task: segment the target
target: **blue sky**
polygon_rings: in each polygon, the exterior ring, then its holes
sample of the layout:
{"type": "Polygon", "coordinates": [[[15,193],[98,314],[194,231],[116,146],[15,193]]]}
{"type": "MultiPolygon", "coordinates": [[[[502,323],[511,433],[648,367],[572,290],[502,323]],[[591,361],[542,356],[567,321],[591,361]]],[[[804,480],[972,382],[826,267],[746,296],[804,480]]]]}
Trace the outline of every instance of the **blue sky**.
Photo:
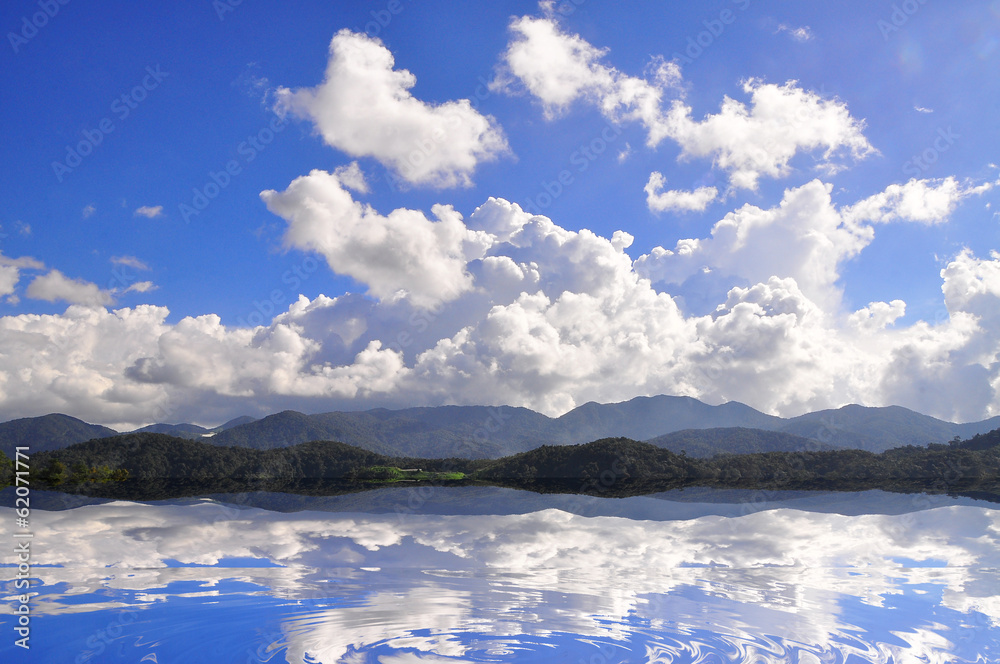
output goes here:
{"type": "Polygon", "coordinates": [[[0,10],[4,134],[0,249],[7,274],[0,310],[8,343],[0,349],[3,419],[60,411],[107,423],[215,419],[291,406],[310,411],[422,403],[517,403],[555,414],[589,399],[611,401],[649,393],[689,394],[713,402],[734,398],[782,415],[855,401],[873,405],[901,403],[951,420],[999,413],[994,300],[1000,293],[992,251],[1000,249],[998,208],[1000,2],[619,2],[346,2],[182,1],[165,5],[117,2],[64,4],[12,1],[0,10]],[[392,66],[361,74],[410,71],[405,104],[358,113],[346,83],[323,87],[335,34],[344,45],[393,58],[392,66]],[[507,200],[573,234],[586,229],[605,241],[624,230],[634,240],[546,260],[570,246],[551,232],[529,248],[469,219],[491,196],[507,200]],[[614,325],[645,309],[610,311],[632,296],[587,290],[580,280],[587,260],[621,262],[636,261],[607,279],[651,279],[648,296],[662,295],[674,302],[673,327],[633,334],[614,325]],[[830,205],[799,205],[807,219],[742,223],[749,250],[721,242],[705,249],[715,224],[746,205],[765,212],[810,183],[827,186],[830,205]],[[552,306],[568,293],[596,298],[612,325],[583,339],[555,308],[540,312],[549,328],[507,318],[519,297],[542,294],[552,306]],[[757,300],[759,330],[716,325],[720,304],[739,322],[730,288],[751,289],[773,277],[798,285],[814,316],[757,300]],[[384,131],[423,132],[436,109],[458,108],[462,125],[431,144],[426,160],[441,167],[423,179],[399,171],[408,151],[377,137],[384,131]],[[334,209],[308,220],[309,196],[289,186],[315,169],[342,175],[322,183],[379,212],[346,235],[334,209]],[[506,293],[503,279],[481,275],[486,255],[541,272],[544,285],[506,293]],[[271,320],[300,296],[342,299],[285,327],[297,335],[293,352],[277,341],[287,330],[271,320]],[[867,200],[869,213],[803,231],[797,244],[774,238],[867,200]],[[403,208],[427,217],[386,227],[394,240],[379,248],[363,235],[403,208]],[[864,337],[849,317],[879,301],[895,312],[864,337]],[[443,252],[441,261],[422,253],[406,228],[432,229],[443,252]],[[430,210],[448,204],[465,220],[445,233],[430,210]],[[416,319],[422,338],[399,349],[399,364],[386,353],[416,319]],[[727,330],[741,339],[774,336],[766,353],[717,336],[727,330]],[[621,96],[638,85],[655,104],[644,111],[621,96]],[[757,120],[789,131],[755,142],[757,120]],[[961,386],[973,392],[944,404],[932,395],[961,386]],[[270,361],[295,375],[277,381],[272,370],[244,371],[270,361]],[[170,344],[175,340],[205,362],[196,370],[170,344]],[[689,260],[675,250],[686,238],[703,242],[689,260]],[[754,90],[777,104],[754,116],[754,90]],[[426,258],[442,273],[406,273],[426,258]],[[636,343],[635,367],[614,354],[636,343]],[[341,187],[349,170],[363,179],[363,187],[341,187]],[[196,215],[197,192],[217,194],[196,215]],[[191,326],[218,346],[185,337],[191,326]],[[816,346],[838,349],[836,357],[812,354],[816,346]],[[743,111],[720,113],[726,96],[743,111]],[[808,255],[792,255],[825,233],[808,255]],[[48,343],[25,340],[26,325],[48,343]],[[367,372],[366,348],[381,368],[367,372]],[[874,369],[868,357],[895,358],[874,369]],[[643,262],[658,247],[673,253],[643,262]],[[850,244],[822,257],[824,245],[850,244]],[[912,369],[908,387],[893,382],[912,369]],[[168,309],[158,319],[145,304],[168,309]]]}

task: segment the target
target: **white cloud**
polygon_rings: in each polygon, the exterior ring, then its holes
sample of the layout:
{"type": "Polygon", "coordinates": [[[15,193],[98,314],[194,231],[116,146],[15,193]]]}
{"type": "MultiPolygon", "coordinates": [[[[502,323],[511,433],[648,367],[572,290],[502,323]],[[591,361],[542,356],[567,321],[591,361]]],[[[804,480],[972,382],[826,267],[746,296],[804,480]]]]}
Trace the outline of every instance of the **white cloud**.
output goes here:
{"type": "Polygon", "coordinates": [[[780,206],[767,210],[748,204],[728,214],[713,227],[710,238],[679,240],[672,251],[658,246],[635,262],[637,272],[655,282],[681,284],[705,268],[740,277],[752,284],[766,282],[770,276],[791,277],[807,296],[831,311],[836,311],[841,296],[837,285],[840,263],[858,254],[871,241],[875,234],[871,228],[845,222],[832,203],[830,196],[831,186],[816,180],[786,192],[780,206]]]}
{"type": "Polygon", "coordinates": [[[873,333],[882,330],[891,325],[898,319],[905,315],[906,303],[901,300],[894,300],[890,303],[880,302],[874,302],[850,315],[848,321],[851,326],[868,333],[873,333]]]}
{"type": "Polygon", "coordinates": [[[82,280],[68,278],[58,270],[52,270],[46,274],[38,276],[29,284],[27,291],[28,297],[54,302],[63,301],[73,304],[92,306],[103,306],[110,305],[113,301],[111,294],[106,291],[102,291],[96,284],[82,280]]]}
{"type": "Polygon", "coordinates": [[[667,183],[662,174],[654,171],[643,189],[647,195],[647,205],[650,210],[656,212],[662,212],[668,210],[691,211],[703,211],[718,197],[718,190],[714,187],[701,187],[693,191],[672,190],[663,192],[662,188],[667,183]]]}
{"type": "Polygon", "coordinates": [[[314,170],[310,175],[297,178],[284,192],[266,191],[261,194],[269,209],[289,222],[284,242],[289,246],[322,254],[333,270],[368,284],[370,293],[381,299],[406,297],[419,306],[427,307],[452,299],[472,287],[472,279],[465,268],[469,261],[481,257],[491,241],[487,234],[469,231],[462,222],[462,217],[449,206],[438,205],[432,209],[437,221],[430,221],[422,212],[400,209],[384,217],[370,207],[354,200],[345,187],[344,177],[356,190],[365,184],[356,170],[336,173],[314,170]]]}
{"type": "Polygon", "coordinates": [[[570,231],[501,199],[491,199],[464,219],[448,207],[436,208],[433,220],[414,210],[398,209],[384,215],[354,200],[336,174],[316,171],[293,182],[285,192],[264,194],[272,209],[288,219],[288,245],[324,254],[334,270],[363,282],[371,296],[301,297],[267,324],[252,329],[227,327],[213,314],[166,324],[166,309],[147,306],[109,311],[71,306],[64,315],[0,317],[0,406],[13,417],[60,411],[97,421],[143,423],[163,419],[216,422],[244,413],[263,414],[289,408],[304,410],[445,404],[511,404],[558,414],[587,401],[616,402],[642,394],[685,394],[713,403],[736,399],[765,411],[787,415],[854,402],[875,405],[901,404],[940,417],[969,421],[1000,413],[1000,254],[982,260],[967,252],[950,261],[941,275],[949,318],[900,326],[905,302],[873,303],[854,313],[840,311],[839,267],[871,242],[875,227],[852,222],[831,202],[829,186],[817,181],[787,191],[781,204],[768,210],[746,204],[718,221],[710,237],[680,241],[673,251],[660,248],[633,262],[626,252],[633,237],[619,230],[609,240],[586,230],[570,231]],[[684,312],[678,295],[708,268],[714,280],[706,313],[684,312]],[[659,292],[652,283],[680,285],[659,292]]]}
{"type": "Polygon", "coordinates": [[[323,83],[314,88],[278,89],[276,109],[280,114],[291,113],[311,120],[327,144],[354,157],[372,157],[396,172],[408,183],[438,187],[470,186],[472,174],[480,163],[510,152],[502,130],[493,117],[481,115],[466,98],[434,105],[416,99],[410,92],[417,78],[407,70],[395,70],[393,55],[379,40],[341,29],[330,42],[330,57],[323,83]]]}
{"type": "Polygon", "coordinates": [[[679,101],[675,101],[668,115],[669,134],[682,148],[682,159],[691,157],[712,158],[715,165],[729,172],[733,186],[755,190],[760,177],[780,178],[791,173],[790,161],[800,151],[810,152],[822,149],[824,162],[820,164],[829,170],[838,168],[830,160],[844,151],[856,159],[862,159],[877,152],[863,135],[864,122],[852,117],[845,104],[837,100],[825,100],[815,93],[801,89],[792,80],[781,86],[751,79],[743,84],[743,91],[751,96],[750,107],[726,96],[719,113],[698,121],[691,119],[691,108],[679,101]]]}
{"type": "Polygon", "coordinates": [[[20,279],[20,271],[23,269],[44,269],[44,264],[31,257],[10,258],[5,256],[0,251],[0,296],[12,296],[20,279]]]}
{"type": "Polygon", "coordinates": [[[678,64],[653,58],[651,80],[629,76],[601,63],[608,51],[594,47],[579,36],[563,32],[554,18],[515,18],[510,25],[513,36],[503,57],[503,69],[494,83],[495,90],[515,91],[517,82],[542,103],[546,118],[555,118],[576,101],[586,101],[598,107],[606,117],[616,122],[639,121],[647,130],[647,146],[654,147],[668,137],[682,147],[681,159],[708,158],[719,168],[729,172],[732,183],[737,188],[756,189],[760,177],[780,178],[791,173],[791,159],[800,152],[824,151],[819,166],[829,171],[840,168],[832,160],[845,152],[856,160],[878,153],[863,135],[864,122],[851,116],[845,104],[836,99],[828,100],[798,87],[794,80],[779,86],[751,78],[743,83],[743,91],[751,97],[750,106],[725,96],[720,112],[698,121],[692,118],[692,108],[683,102],[683,82],[678,64]],[[665,100],[672,98],[666,109],[665,100]]]}
{"type": "Polygon", "coordinates": [[[929,114],[934,112],[934,110],[929,108],[918,106],[920,105],[915,105],[914,110],[921,113],[929,114]]]}
{"type": "Polygon", "coordinates": [[[152,281],[143,281],[141,282],[137,282],[130,285],[125,289],[124,293],[133,292],[137,292],[144,293],[152,291],[158,288],[152,281]]]}
{"type": "Polygon", "coordinates": [[[803,26],[794,28],[784,24],[780,24],[778,27],[778,33],[787,32],[795,41],[804,42],[812,40],[814,38],[814,34],[809,26],[803,26]]]}
{"type": "Polygon", "coordinates": [[[82,213],[82,217],[86,219],[93,215],[96,211],[96,206],[89,204],[83,208],[82,213]]]}
{"type": "Polygon", "coordinates": [[[991,189],[993,185],[989,183],[977,186],[963,187],[953,176],[942,180],[920,180],[912,179],[903,185],[895,184],[889,186],[884,191],[870,197],[844,210],[845,217],[856,223],[867,221],[882,223],[897,221],[913,221],[926,224],[935,224],[945,222],[960,202],[967,197],[980,194],[991,189]]]}
{"type": "Polygon", "coordinates": [[[150,269],[147,264],[136,257],[127,255],[115,256],[110,259],[111,263],[117,265],[122,265],[145,271],[150,269]]]}
{"type": "Polygon", "coordinates": [[[639,121],[648,131],[648,145],[656,146],[666,134],[662,118],[661,105],[665,94],[680,94],[681,75],[679,67],[674,63],[655,58],[651,64],[653,82],[623,74],[619,71],[600,63],[608,51],[593,46],[577,35],[568,34],[560,30],[557,21],[551,18],[538,19],[525,16],[511,21],[510,30],[514,35],[504,55],[503,68],[491,87],[496,90],[515,92],[517,82],[541,102],[547,118],[552,119],[566,111],[571,104],[581,99],[598,106],[607,117],[616,121],[639,121]]]}
{"type": "Polygon", "coordinates": [[[137,216],[143,216],[150,219],[152,219],[163,215],[163,205],[159,206],[142,206],[136,209],[134,214],[137,216]]]}

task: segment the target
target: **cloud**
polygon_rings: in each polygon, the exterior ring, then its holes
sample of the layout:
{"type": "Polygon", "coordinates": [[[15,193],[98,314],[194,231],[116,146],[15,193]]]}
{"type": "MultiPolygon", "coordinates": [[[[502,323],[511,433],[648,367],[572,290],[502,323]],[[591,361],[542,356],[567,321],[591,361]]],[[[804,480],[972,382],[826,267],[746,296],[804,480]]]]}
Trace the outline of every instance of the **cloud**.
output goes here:
{"type": "Polygon", "coordinates": [[[661,191],[666,182],[662,174],[654,171],[651,175],[644,189],[647,195],[647,205],[650,210],[656,212],[662,212],[667,210],[690,211],[704,211],[708,206],[719,195],[716,187],[701,187],[693,191],[686,191],[672,190],[664,192],[661,191]]]}
{"type": "Polygon", "coordinates": [[[111,263],[117,265],[122,265],[140,270],[147,271],[150,269],[147,264],[133,256],[125,255],[123,256],[115,256],[110,259],[111,263]]]}
{"type": "Polygon", "coordinates": [[[143,281],[141,282],[137,282],[130,285],[125,289],[124,293],[133,292],[138,292],[143,293],[152,291],[158,288],[152,281],[143,281]]]}
{"type": "Polygon", "coordinates": [[[614,402],[645,394],[689,395],[714,404],[734,399],[771,413],[789,415],[851,403],[906,406],[946,419],[969,421],[1000,413],[1000,278],[1000,254],[982,259],[967,251],[949,261],[941,277],[948,318],[902,326],[903,301],[875,302],[856,312],[842,311],[839,278],[841,266],[870,243],[877,227],[849,219],[831,200],[831,186],[817,180],[787,191],[780,205],[768,209],[745,204],[718,221],[709,237],[681,240],[673,250],[658,248],[633,261],[626,252],[633,238],[620,230],[607,239],[585,229],[573,231],[493,197],[465,218],[447,206],[435,206],[433,218],[403,207],[383,214],[355,200],[340,178],[352,179],[350,168],[340,174],[316,171],[293,182],[284,192],[264,192],[269,207],[287,220],[287,245],[323,255],[335,272],[355,278],[369,293],[298,299],[268,323],[250,329],[225,325],[213,314],[167,323],[167,309],[145,306],[114,310],[71,306],[64,315],[0,317],[0,406],[12,417],[59,411],[104,423],[174,420],[218,422],[243,413],[264,414],[285,409],[324,410],[452,404],[510,404],[556,415],[587,401],[614,402]],[[704,312],[685,311],[684,298],[694,282],[710,307],[704,312]]]}
{"type": "Polygon", "coordinates": [[[880,193],[872,196],[844,210],[845,217],[856,223],[866,221],[885,223],[896,221],[912,221],[930,225],[945,222],[960,202],[971,195],[979,195],[991,189],[993,185],[989,183],[977,186],[962,186],[953,176],[940,180],[920,180],[912,179],[903,185],[893,184],[880,193]]]}
{"type": "Polygon", "coordinates": [[[831,185],[814,180],[800,187],[787,190],[779,206],[767,210],[748,204],[728,214],[714,225],[709,238],[679,240],[672,251],[658,246],[635,262],[635,271],[654,282],[680,285],[706,268],[742,278],[752,284],[765,282],[772,276],[791,277],[807,296],[832,311],[837,311],[841,293],[837,285],[840,264],[859,253],[874,237],[873,229],[853,223],[847,223],[834,206],[830,197],[831,185]]]}
{"type": "Polygon", "coordinates": [[[44,264],[31,257],[10,258],[5,256],[0,251],[0,296],[12,296],[20,279],[20,271],[24,269],[44,269],[44,264]]]}
{"type": "Polygon", "coordinates": [[[393,55],[379,40],[341,29],[330,42],[330,56],[324,81],[315,88],[278,89],[275,109],[282,115],[288,113],[311,120],[327,144],[353,157],[372,157],[397,173],[409,184],[442,187],[471,186],[473,173],[480,163],[493,160],[510,152],[503,132],[494,118],[480,114],[466,98],[435,105],[425,103],[409,93],[417,78],[407,70],[395,70],[393,55]]]}
{"type": "Polygon", "coordinates": [[[934,112],[934,110],[929,108],[918,106],[920,105],[915,105],[914,110],[920,113],[922,113],[929,114],[934,112]]]}
{"type": "Polygon", "coordinates": [[[156,218],[163,215],[163,206],[157,206],[153,207],[147,206],[141,206],[135,210],[134,214],[137,216],[143,216],[150,219],[156,218]]]}
{"type": "Polygon", "coordinates": [[[405,297],[418,306],[429,307],[454,298],[472,287],[472,279],[465,267],[470,260],[482,257],[491,240],[485,233],[469,231],[463,223],[461,216],[450,206],[436,205],[432,209],[437,221],[432,221],[418,211],[399,209],[385,216],[353,199],[345,184],[357,190],[366,188],[359,172],[354,168],[333,173],[317,170],[296,179],[285,192],[265,191],[260,195],[270,210],[288,221],[285,242],[287,246],[322,254],[332,269],[367,284],[371,294],[381,299],[405,297]]]}
{"type": "Polygon", "coordinates": [[[63,301],[73,304],[92,306],[106,306],[113,303],[113,299],[110,293],[102,290],[95,284],[81,280],[70,279],[58,270],[52,270],[46,274],[38,276],[29,284],[27,291],[28,297],[52,302],[63,301]]]}
{"type": "Polygon", "coordinates": [[[812,40],[814,38],[814,34],[809,26],[805,26],[794,28],[784,24],[780,24],[776,32],[780,33],[784,32],[789,34],[794,40],[800,42],[800,43],[812,40]]]}
{"type": "Polygon", "coordinates": [[[93,204],[89,204],[83,208],[82,213],[82,217],[85,219],[90,217],[96,212],[96,208],[93,204]]]}
{"type": "Polygon", "coordinates": [[[743,91],[751,97],[750,106],[726,96],[719,113],[695,121],[692,108],[684,102],[684,87],[679,65],[655,57],[649,65],[650,79],[629,76],[603,63],[608,51],[594,47],[579,36],[563,32],[555,18],[515,17],[510,26],[513,35],[503,56],[501,70],[492,88],[512,93],[518,91],[518,84],[541,102],[546,117],[553,120],[578,101],[597,106],[605,116],[616,122],[637,121],[647,130],[647,146],[655,147],[668,137],[682,148],[680,159],[702,158],[712,160],[715,166],[730,173],[731,182],[736,188],[756,189],[760,177],[781,178],[791,173],[791,159],[799,153],[823,150],[819,166],[830,172],[841,168],[832,161],[844,153],[857,160],[878,153],[864,136],[864,121],[853,118],[844,103],[801,89],[794,80],[778,85],[751,78],[743,83],[743,91]]]}
{"type": "Polygon", "coordinates": [[[511,20],[510,29],[514,36],[503,55],[503,65],[492,85],[493,90],[516,93],[518,84],[541,102],[546,118],[553,119],[564,113],[575,101],[584,100],[600,108],[605,116],[615,121],[638,121],[647,128],[649,146],[656,146],[666,135],[661,109],[664,96],[680,94],[681,75],[679,67],[674,63],[656,59],[651,63],[653,82],[627,75],[600,63],[608,51],[593,46],[579,36],[563,32],[554,18],[539,19],[525,16],[511,20]]]}
{"type": "Polygon", "coordinates": [[[792,80],[780,86],[751,79],[743,84],[743,91],[751,96],[751,107],[729,97],[725,98],[719,113],[698,121],[691,119],[691,108],[679,101],[674,102],[668,117],[669,134],[682,148],[681,159],[696,157],[711,158],[716,166],[730,172],[731,183],[737,188],[756,189],[759,177],[781,178],[791,173],[790,161],[800,151],[810,152],[822,149],[824,168],[837,170],[831,160],[844,151],[857,160],[878,153],[863,135],[864,122],[853,118],[845,105],[837,100],[825,100],[815,93],[801,89],[792,80]]]}

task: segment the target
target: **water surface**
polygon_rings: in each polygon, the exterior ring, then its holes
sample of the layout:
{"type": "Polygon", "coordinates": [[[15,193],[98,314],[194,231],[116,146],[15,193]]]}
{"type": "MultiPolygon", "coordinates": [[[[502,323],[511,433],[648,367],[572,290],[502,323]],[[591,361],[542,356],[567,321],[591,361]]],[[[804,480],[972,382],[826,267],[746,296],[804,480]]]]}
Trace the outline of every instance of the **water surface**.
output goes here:
{"type": "MultiPolygon", "coordinates": [[[[33,511],[35,596],[30,658],[12,646],[10,611],[0,617],[3,661],[58,662],[209,662],[370,663],[466,662],[833,663],[1000,662],[1000,514],[991,503],[937,496],[690,491],[624,499],[538,495],[499,489],[435,489],[420,492],[415,488],[329,498],[253,494],[146,504],[121,502],[70,505],[50,497],[52,511],[33,511]]],[[[12,583],[5,583],[5,606],[14,606],[12,583]]],[[[1,515],[10,542],[12,509],[1,515]]]]}

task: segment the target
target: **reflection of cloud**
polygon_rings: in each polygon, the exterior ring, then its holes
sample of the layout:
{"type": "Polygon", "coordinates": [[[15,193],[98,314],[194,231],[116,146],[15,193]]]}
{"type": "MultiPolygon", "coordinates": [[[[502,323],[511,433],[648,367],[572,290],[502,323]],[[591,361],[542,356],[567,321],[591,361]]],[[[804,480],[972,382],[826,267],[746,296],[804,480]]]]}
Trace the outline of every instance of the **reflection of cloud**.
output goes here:
{"type": "MultiPolygon", "coordinates": [[[[844,601],[855,602],[867,612],[884,612],[907,587],[935,585],[943,589],[941,605],[952,611],[983,613],[992,625],[1000,624],[997,581],[981,571],[1000,567],[1000,513],[976,507],[947,507],[900,515],[843,516],[778,509],[735,518],[709,516],[681,521],[652,522],[613,517],[583,517],[552,509],[521,515],[478,515],[462,516],[283,513],[227,507],[205,501],[184,505],[143,505],[120,502],[33,514],[34,547],[45,552],[45,562],[66,566],[34,569],[47,588],[64,582],[69,588],[37,598],[37,613],[47,614],[109,609],[109,604],[87,605],[71,599],[101,586],[140,593],[139,603],[170,599],[163,589],[175,581],[200,581],[200,588],[185,587],[186,597],[215,593],[222,579],[235,579],[266,588],[270,595],[303,604],[309,599],[329,597],[331,577],[338,580],[336,592],[353,599],[295,615],[283,623],[288,662],[337,662],[350,653],[378,643],[408,651],[385,662],[436,661],[413,653],[468,658],[469,641],[457,635],[475,632],[499,639],[567,633],[617,642],[632,638],[630,619],[641,618],[660,631],[710,630],[729,644],[750,649],[753,634],[774,634],[779,638],[867,656],[871,643],[840,643],[835,637],[844,630],[844,601]],[[283,566],[274,568],[169,568],[165,561],[212,565],[225,558],[259,558],[283,566]]],[[[935,631],[904,616],[888,619],[883,629],[902,630],[900,638],[932,661],[948,648],[935,631]]]]}

